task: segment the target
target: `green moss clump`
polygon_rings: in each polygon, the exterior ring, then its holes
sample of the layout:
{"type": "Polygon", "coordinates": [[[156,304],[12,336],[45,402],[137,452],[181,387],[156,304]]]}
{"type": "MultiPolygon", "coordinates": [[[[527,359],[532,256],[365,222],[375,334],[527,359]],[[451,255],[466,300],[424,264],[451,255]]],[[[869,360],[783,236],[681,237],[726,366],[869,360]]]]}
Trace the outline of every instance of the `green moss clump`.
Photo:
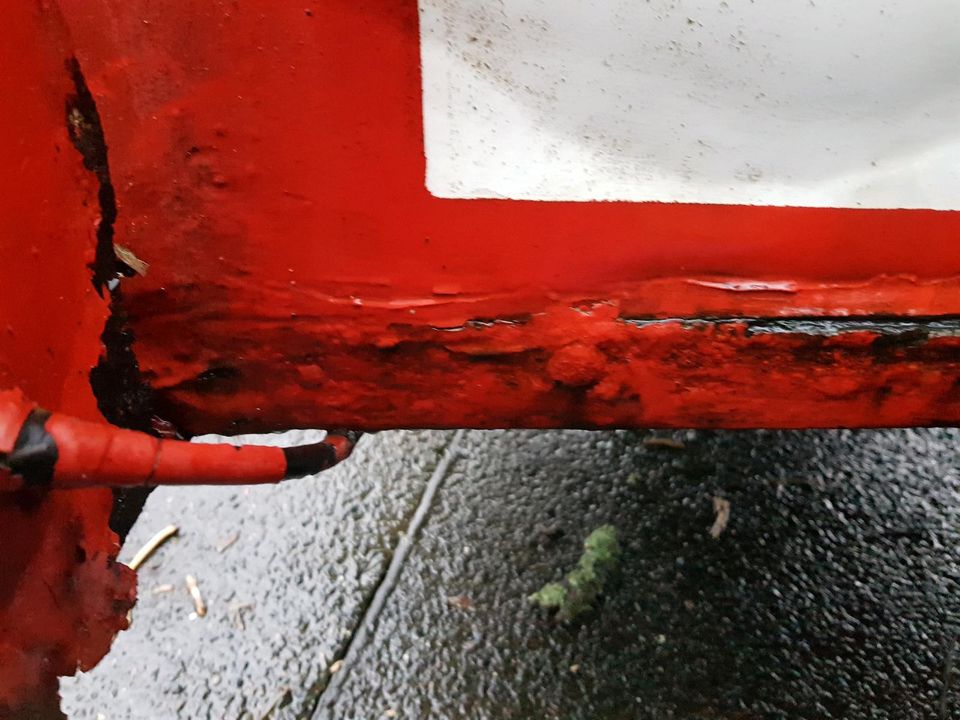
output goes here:
{"type": "Polygon", "coordinates": [[[546,609],[556,609],[562,607],[566,600],[567,592],[565,587],[559,583],[548,583],[535,593],[528,597],[530,601],[546,609]]]}
{"type": "Polygon", "coordinates": [[[545,609],[556,611],[556,619],[560,622],[569,622],[593,607],[595,600],[602,592],[607,581],[619,565],[620,549],[616,527],[610,525],[604,525],[593,531],[584,542],[584,551],[575,569],[569,573],[562,583],[549,583],[528,598],[531,602],[545,609]]]}

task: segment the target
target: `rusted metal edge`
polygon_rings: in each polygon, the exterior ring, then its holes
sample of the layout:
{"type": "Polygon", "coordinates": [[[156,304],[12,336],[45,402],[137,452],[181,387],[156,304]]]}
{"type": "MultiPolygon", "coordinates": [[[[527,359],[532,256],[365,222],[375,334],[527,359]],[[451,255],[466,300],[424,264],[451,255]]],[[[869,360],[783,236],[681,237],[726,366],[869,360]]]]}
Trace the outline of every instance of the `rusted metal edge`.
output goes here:
{"type": "MultiPolygon", "coordinates": [[[[600,303],[587,312],[567,304],[545,308],[522,323],[465,323],[460,332],[414,324],[362,322],[310,319],[287,323],[251,318],[235,324],[243,352],[203,320],[186,329],[188,337],[180,339],[183,362],[170,363],[171,349],[163,348],[163,373],[150,376],[164,413],[191,432],[263,432],[285,427],[357,427],[370,430],[425,427],[536,428],[561,427],[868,427],[960,424],[960,316],[908,317],[689,318],[661,319],[623,317],[617,307],[600,303]],[[205,371],[214,365],[231,367],[230,376],[213,378],[205,371]]],[[[158,363],[148,351],[146,367],[158,363]]]]}
{"type": "Polygon", "coordinates": [[[882,335],[902,336],[906,335],[919,336],[918,339],[940,337],[960,337],[960,316],[875,316],[824,317],[802,316],[785,318],[731,317],[661,318],[656,319],[620,317],[620,321],[639,328],[651,327],[659,325],[677,324],[686,329],[698,329],[725,324],[743,326],[747,335],[764,334],[781,334],[832,337],[850,333],[867,332],[882,335]]]}

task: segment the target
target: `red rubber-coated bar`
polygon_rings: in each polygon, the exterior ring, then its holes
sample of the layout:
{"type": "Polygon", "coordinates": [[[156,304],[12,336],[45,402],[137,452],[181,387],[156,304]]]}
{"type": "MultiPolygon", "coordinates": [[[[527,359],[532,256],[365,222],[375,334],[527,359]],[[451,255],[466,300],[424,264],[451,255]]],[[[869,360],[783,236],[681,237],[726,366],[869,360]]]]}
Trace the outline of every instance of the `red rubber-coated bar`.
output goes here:
{"type": "Polygon", "coordinates": [[[78,488],[94,486],[125,487],[147,485],[230,484],[276,483],[282,480],[315,474],[336,465],[350,455],[359,434],[329,435],[322,442],[286,448],[251,445],[196,444],[178,440],[158,438],[147,434],[43,411],[31,403],[17,390],[0,392],[0,490],[16,489],[24,484],[60,488],[78,488]]]}
{"type": "Polygon", "coordinates": [[[56,444],[58,455],[54,470],[52,485],[57,487],[165,485],[214,484],[250,484],[279,482],[286,477],[287,464],[283,449],[274,447],[197,444],[176,440],[162,440],[146,434],[54,414],[44,424],[56,444]]]}

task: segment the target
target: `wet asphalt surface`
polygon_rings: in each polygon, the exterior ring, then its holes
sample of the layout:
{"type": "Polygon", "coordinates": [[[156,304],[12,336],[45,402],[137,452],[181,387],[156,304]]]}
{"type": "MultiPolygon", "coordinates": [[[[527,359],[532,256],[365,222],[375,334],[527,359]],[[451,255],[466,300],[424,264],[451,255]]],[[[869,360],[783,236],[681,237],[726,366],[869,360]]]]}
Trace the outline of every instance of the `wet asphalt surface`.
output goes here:
{"type": "Polygon", "coordinates": [[[63,684],[64,706],[70,718],[566,718],[960,718],[960,535],[960,484],[957,430],[773,432],[396,432],[366,438],[350,463],[326,476],[267,488],[170,489],[155,492],[125,546],[126,559],[155,531],[173,521],[182,531],[140,570],[141,597],[131,630],[120,636],[111,655],[93,672],[63,684]],[[592,614],[569,626],[559,625],[525,599],[547,581],[559,580],[578,561],[584,536],[605,522],[617,526],[623,547],[619,573],[592,614]],[[196,575],[209,608],[206,617],[196,618],[182,578],[196,575]],[[730,501],[731,519],[717,540],[710,536],[716,496],[730,501]],[[680,450],[644,444],[652,436],[682,439],[680,450]]]}

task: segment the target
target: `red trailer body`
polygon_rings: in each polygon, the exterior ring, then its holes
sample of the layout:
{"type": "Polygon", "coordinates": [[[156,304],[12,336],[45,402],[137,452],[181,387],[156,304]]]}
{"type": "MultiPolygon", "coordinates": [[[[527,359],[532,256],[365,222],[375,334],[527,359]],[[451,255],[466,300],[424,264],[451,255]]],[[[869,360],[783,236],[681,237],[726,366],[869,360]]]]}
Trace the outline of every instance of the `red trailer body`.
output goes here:
{"type": "MultiPolygon", "coordinates": [[[[770,206],[611,201],[551,201],[438,197],[426,185],[420,34],[417,0],[254,1],[210,0],[37,0],[3,7],[1,85],[9,107],[0,118],[3,133],[0,205],[4,219],[0,389],[18,388],[50,410],[147,432],[234,433],[301,427],[342,427],[367,430],[407,427],[859,427],[956,424],[960,418],[960,216],[955,210],[770,206]]],[[[132,598],[133,575],[114,562],[118,543],[106,524],[112,502],[109,489],[0,494],[4,564],[0,579],[0,709],[103,655],[132,598]]]]}

